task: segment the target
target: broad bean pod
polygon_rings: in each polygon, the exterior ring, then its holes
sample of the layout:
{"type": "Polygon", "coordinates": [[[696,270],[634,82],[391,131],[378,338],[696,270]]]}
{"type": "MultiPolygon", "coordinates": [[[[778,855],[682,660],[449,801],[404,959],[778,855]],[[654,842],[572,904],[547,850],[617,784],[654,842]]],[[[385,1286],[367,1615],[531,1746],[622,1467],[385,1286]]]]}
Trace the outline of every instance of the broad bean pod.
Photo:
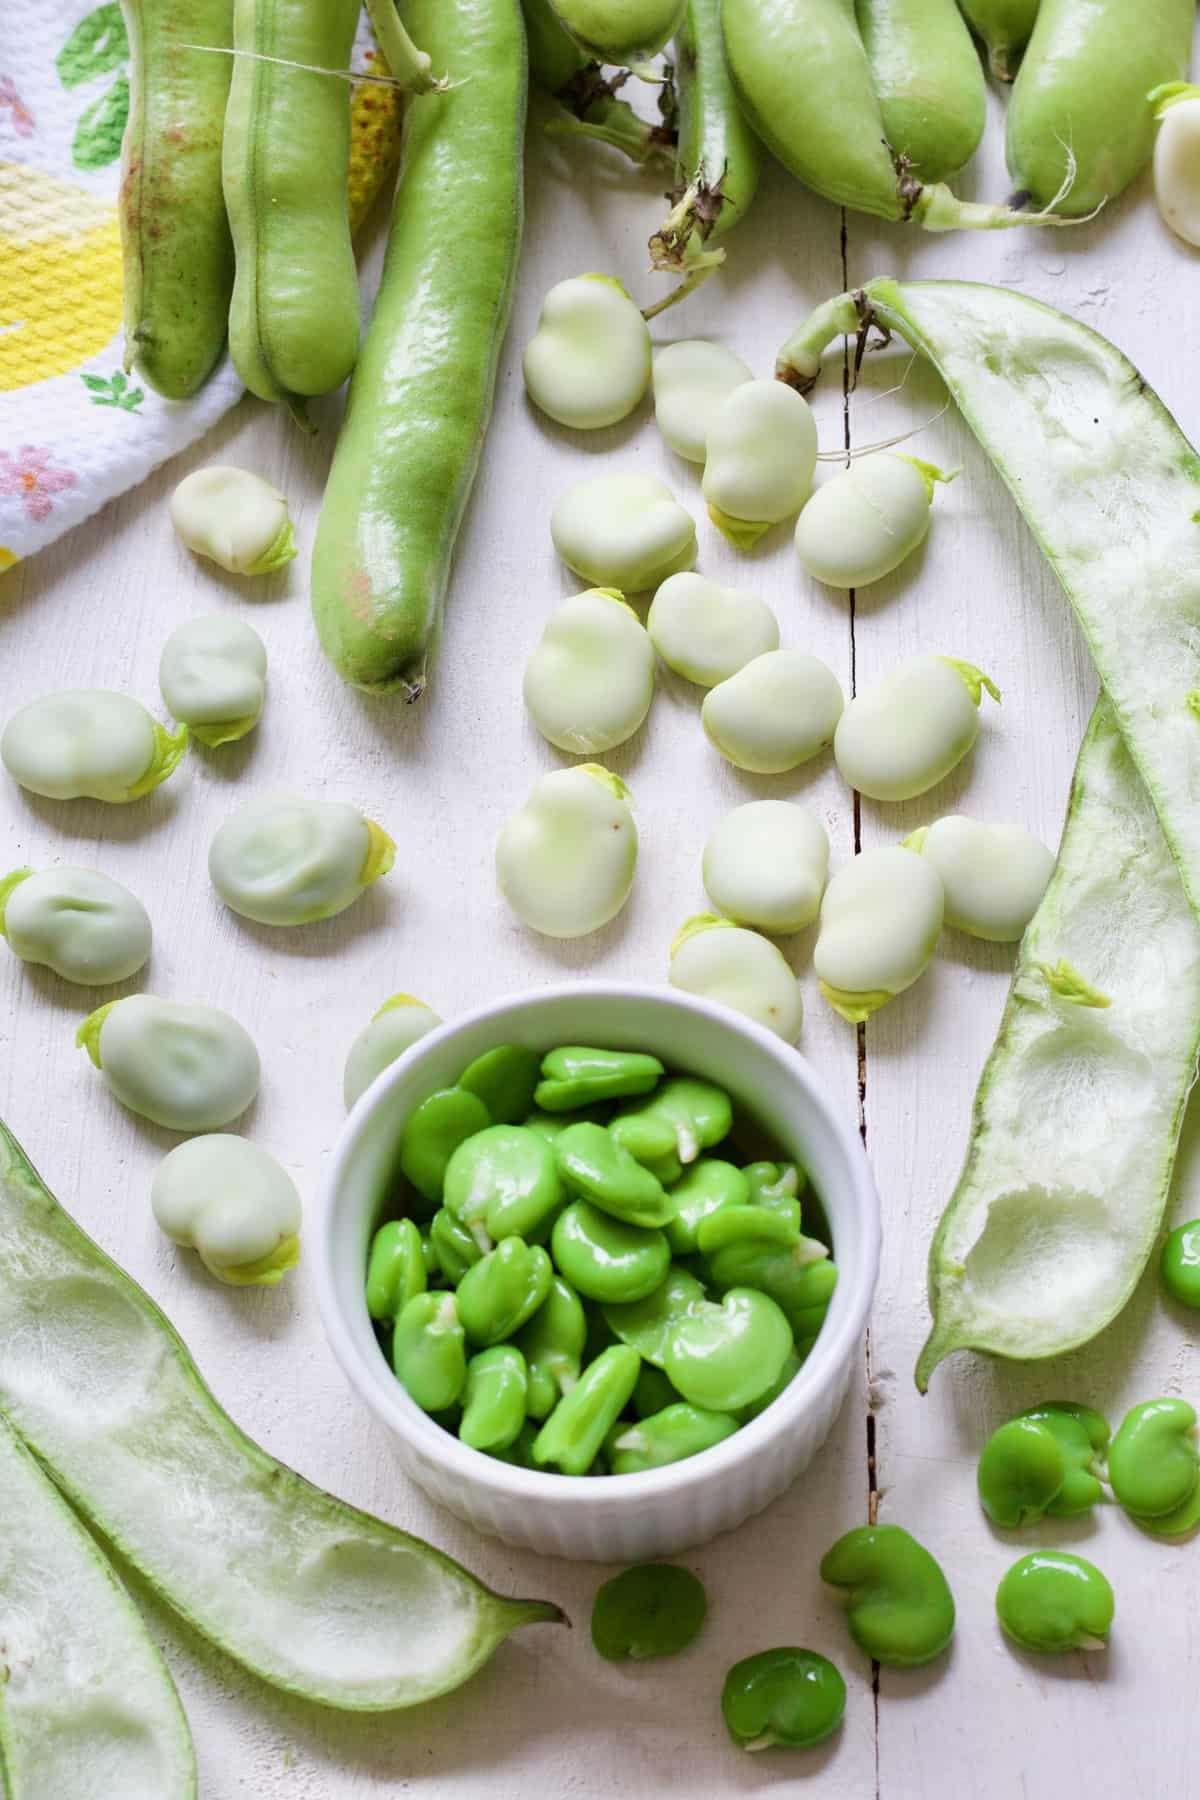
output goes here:
{"type": "Polygon", "coordinates": [[[985,47],[991,72],[999,81],[1010,82],[1014,79],[1021,56],[1032,34],[1041,0],[958,0],[960,10],[985,47]]]}
{"type": "Polygon", "coordinates": [[[980,63],[969,33],[952,0],[856,0],[855,11],[888,144],[900,170],[926,183],[942,181],[958,172],[971,159],[983,135],[987,94],[980,63]]]}
{"type": "Polygon", "coordinates": [[[601,62],[622,67],[636,67],[657,55],[674,35],[682,16],[684,0],[551,0],[554,12],[571,38],[590,56],[601,62]]]}

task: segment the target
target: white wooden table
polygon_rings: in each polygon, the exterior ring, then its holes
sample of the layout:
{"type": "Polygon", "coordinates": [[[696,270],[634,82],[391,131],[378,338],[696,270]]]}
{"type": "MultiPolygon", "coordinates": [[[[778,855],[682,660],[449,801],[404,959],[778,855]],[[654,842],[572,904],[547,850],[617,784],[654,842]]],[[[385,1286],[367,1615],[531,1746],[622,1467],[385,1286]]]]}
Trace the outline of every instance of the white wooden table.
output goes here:
{"type": "MultiPolygon", "coordinates": [[[[229,609],[251,620],[268,644],[271,686],[262,726],[244,745],[191,755],[168,787],[130,808],[42,802],[0,785],[0,869],[61,859],[100,865],[143,896],[156,926],[149,990],[226,1007],[254,1031],[264,1058],[263,1090],[244,1127],[289,1165],[310,1204],[339,1125],[342,1056],[363,1020],[394,989],[416,990],[447,1017],[476,1000],[578,974],[663,979],[673,929],[703,903],[699,851],[714,819],[737,802],[767,794],[807,799],[829,825],[836,863],[950,809],[1021,820],[1054,843],[1095,679],[1064,599],[1001,486],[952,412],[936,420],[912,448],[964,475],[940,495],[928,549],[854,605],[800,575],[784,528],[743,559],[704,520],[696,472],[667,454],[644,407],[632,421],[585,439],[548,425],[524,401],[519,358],[546,287],[572,272],[608,270],[649,298],[643,243],[661,208],[655,183],[598,146],[531,147],[526,253],[481,476],[457,556],[445,637],[432,689],[417,710],[355,694],[328,671],[310,629],[305,576],[337,407],[312,443],[256,402],[246,402],[192,454],[0,583],[0,687],[4,708],[59,685],[112,685],[157,705],[156,662],[168,629],[193,613],[229,609]],[[558,491],[586,473],[621,465],[660,472],[698,515],[703,570],[759,589],[779,611],[785,641],[825,656],[850,689],[922,649],[978,662],[1004,690],[971,759],[932,796],[903,807],[854,806],[827,757],[777,781],[740,775],[719,760],[700,733],[696,691],[665,678],[644,731],[609,760],[634,789],[643,843],[635,896],[615,924],[584,942],[560,946],[519,929],[497,898],[490,865],[495,828],[556,757],[522,716],[520,669],[549,609],[576,586],[552,555],[546,517],[558,491]],[[281,788],[350,799],[387,825],[399,844],[396,871],[344,917],[292,933],[258,928],[221,908],[205,875],[208,840],[231,808],[253,792],[281,788]],[[288,490],[302,554],[281,576],[244,584],[190,558],[174,541],[163,498],[185,471],[213,459],[256,467],[288,490]]],[[[789,1495],[741,1531],[688,1555],[712,1599],[708,1631],[682,1658],[629,1670],[601,1664],[588,1645],[589,1600],[604,1570],[514,1554],[435,1510],[400,1474],[384,1433],[360,1410],[325,1344],[305,1267],[274,1291],[222,1289],[158,1234],[147,1201],[153,1167],[174,1139],[118,1107],[72,1040],[90,997],[0,951],[0,1109],[66,1206],[166,1307],[222,1402],[250,1432],[317,1482],[435,1540],[503,1589],[555,1596],[577,1622],[574,1634],[531,1629],[510,1642],[468,1688],[416,1713],[362,1721],[298,1705],[244,1676],[147,1604],[195,1728],[205,1800],[345,1800],[418,1791],[455,1800],[762,1793],[812,1778],[831,1797],[1168,1800],[1196,1794],[1197,1547],[1145,1540],[1116,1511],[1007,1538],[990,1531],[974,1499],[974,1460],[989,1428],[1020,1405],[1067,1394],[1119,1413],[1135,1399],[1200,1389],[1188,1319],[1164,1306],[1152,1275],[1104,1339],[1059,1366],[1019,1368],[959,1357],[918,1398],[911,1369],[926,1328],[924,1265],[929,1237],[962,1158],[974,1086],[1002,1005],[1011,953],[948,933],[930,975],[866,1029],[860,1113],[884,1208],[884,1270],[859,1376],[826,1449],[789,1495]],[[929,1670],[872,1676],[815,1574],[822,1550],[867,1514],[871,1436],[882,1517],[904,1523],[942,1558],[960,1605],[953,1649],[929,1670]],[[808,1644],[835,1657],[851,1687],[844,1728],[826,1748],[749,1758],[728,1745],[716,1705],[724,1669],[740,1656],[781,1641],[808,1644]],[[1118,1621],[1109,1653],[1039,1662],[1003,1644],[991,1608],[997,1578],[1023,1549],[1055,1541],[1092,1555],[1115,1583],[1118,1621]]],[[[729,240],[730,271],[656,324],[655,337],[719,336],[765,375],[789,326],[827,295],[877,274],[952,275],[1008,283],[1076,313],[1128,350],[1194,439],[1200,435],[1200,330],[1195,259],[1160,226],[1145,184],[1081,230],[934,237],[837,213],[773,171],[748,224],[729,240]]],[[[935,415],[943,402],[936,380],[899,347],[868,362],[848,420],[859,445],[935,415]]],[[[807,934],[792,945],[809,1004],[801,1045],[851,1120],[860,1105],[856,1036],[818,1000],[807,934]]],[[[824,447],[837,450],[844,432],[840,372],[833,358],[814,399],[824,447]]],[[[998,102],[966,193],[1005,192],[998,102]]],[[[1185,1154],[1172,1216],[1200,1212],[1196,1158],[1185,1154]]]]}

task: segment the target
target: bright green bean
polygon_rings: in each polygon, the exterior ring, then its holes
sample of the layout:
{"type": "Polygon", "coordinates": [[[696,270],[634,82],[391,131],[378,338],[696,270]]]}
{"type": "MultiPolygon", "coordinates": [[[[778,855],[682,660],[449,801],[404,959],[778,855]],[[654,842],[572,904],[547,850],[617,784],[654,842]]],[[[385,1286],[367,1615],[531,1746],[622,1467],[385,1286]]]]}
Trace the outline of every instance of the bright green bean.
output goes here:
{"type": "Polygon", "coordinates": [[[409,1300],[396,1320],[392,1348],[393,1371],[415,1403],[427,1412],[439,1412],[458,1403],[466,1382],[467,1365],[464,1329],[459,1319],[455,1296],[442,1292],[424,1292],[409,1300]]]}
{"type": "Polygon", "coordinates": [[[376,1321],[395,1320],[409,1300],[428,1288],[425,1255],[419,1229],[410,1218],[386,1222],[374,1235],[369,1254],[366,1284],[367,1313],[376,1321]]]}
{"type": "Polygon", "coordinates": [[[453,1153],[467,1138],[490,1125],[491,1120],[482,1102],[474,1095],[456,1087],[436,1091],[420,1103],[408,1118],[400,1144],[399,1160],[401,1172],[427,1203],[435,1208],[440,1202],[446,1169],[453,1153]]]}
{"type": "Polygon", "coordinates": [[[821,1579],[844,1592],[850,1634],[867,1655],[886,1665],[909,1666],[927,1663],[944,1650],[954,1630],[955,1616],[953,1597],[940,1566],[931,1554],[899,1525],[879,1524],[850,1530],[827,1551],[820,1564],[821,1579]]]}
{"type": "Polygon", "coordinates": [[[732,1164],[713,1158],[702,1158],[692,1165],[670,1191],[669,1198],[675,1205],[674,1215],[667,1223],[667,1237],[675,1254],[688,1254],[700,1248],[698,1235],[704,1221],[711,1215],[730,1207],[748,1206],[749,1186],[743,1173],[732,1164]]]}
{"type": "Polygon", "coordinates": [[[528,1389],[528,1373],[522,1352],[512,1344],[501,1344],[479,1351],[468,1360],[462,1399],[462,1417],[458,1434],[463,1442],[482,1452],[506,1448],[515,1442],[525,1421],[528,1389]]]}
{"type": "Polygon", "coordinates": [[[441,1273],[456,1288],[467,1270],[482,1258],[483,1250],[467,1228],[447,1208],[442,1207],[434,1215],[429,1226],[431,1246],[441,1273]]]}
{"type": "Polygon", "coordinates": [[[635,1107],[623,1107],[612,1124],[632,1119],[664,1121],[674,1132],[677,1157],[685,1165],[695,1161],[703,1149],[713,1148],[727,1136],[732,1126],[732,1105],[728,1095],[714,1084],[692,1077],[672,1076],[660,1086],[650,1099],[635,1107]]]}
{"type": "Polygon", "coordinates": [[[777,1381],[792,1350],[792,1332],[782,1310],[767,1295],[746,1287],[728,1291],[719,1304],[704,1301],[690,1308],[668,1333],[663,1365],[670,1380],[688,1402],[711,1411],[732,1411],[753,1401],[777,1381]]]}
{"type": "Polygon", "coordinates": [[[1056,1436],[1041,1423],[1029,1417],[1019,1417],[999,1427],[986,1442],[978,1467],[977,1480],[980,1503],[990,1519],[1000,1526],[1014,1528],[1041,1518],[1064,1486],[1067,1470],[1066,1458],[1056,1436]]]}
{"type": "Polygon", "coordinates": [[[666,1564],[642,1564],[630,1568],[600,1586],[592,1606],[591,1625],[592,1646],[608,1661],[638,1660],[679,1653],[697,1637],[703,1626],[707,1611],[707,1596],[702,1583],[689,1570],[666,1564]]]}
{"type": "Polygon", "coordinates": [[[531,1419],[542,1420],[580,1377],[587,1333],[587,1320],[578,1294],[561,1275],[554,1273],[547,1297],[518,1334],[516,1342],[526,1361],[528,1376],[527,1411],[531,1419]]]}
{"type": "Polygon", "coordinates": [[[672,1268],[662,1283],[644,1298],[631,1302],[611,1304],[603,1307],[603,1317],[618,1339],[638,1351],[646,1362],[661,1367],[664,1362],[668,1338],[675,1327],[691,1308],[706,1300],[703,1285],[686,1271],[676,1266],[672,1268]]]}
{"type": "Polygon", "coordinates": [[[1105,1454],[1111,1434],[1107,1421],[1092,1408],[1073,1402],[1046,1402],[1025,1411],[1021,1416],[1036,1421],[1054,1435],[1065,1458],[1065,1480],[1045,1510],[1050,1516],[1071,1517],[1087,1511],[1104,1498],[1104,1490],[1097,1474],[1098,1460],[1105,1454]]]}
{"type": "Polygon", "coordinates": [[[1116,1608],[1112,1588],[1100,1570],[1087,1560],[1063,1551],[1031,1553],[1021,1558],[1007,1571],[996,1592],[996,1611],[1005,1634],[1024,1649],[1044,1653],[1105,1649],[1116,1608]]]}
{"type": "Polygon", "coordinates": [[[573,1110],[605,1100],[648,1093],[656,1087],[665,1070],[657,1058],[645,1054],[574,1046],[562,1046],[543,1057],[541,1068],[542,1077],[534,1096],[538,1108],[554,1113],[573,1110]]]}
{"type": "Polygon", "coordinates": [[[1172,1231],[1163,1245],[1160,1262],[1160,1273],[1163,1286],[1176,1301],[1193,1309],[1200,1309],[1200,1220],[1194,1220],[1179,1226],[1172,1231]]]}
{"type": "Polygon", "coordinates": [[[728,1413],[718,1413],[679,1401],[636,1422],[620,1421],[607,1436],[605,1447],[611,1473],[615,1475],[631,1474],[668,1465],[694,1456],[722,1441],[738,1429],[739,1420],[728,1413]]]}
{"type": "Polygon", "coordinates": [[[476,1095],[485,1105],[492,1120],[497,1124],[516,1125],[524,1119],[533,1103],[541,1059],[538,1052],[520,1046],[500,1045],[474,1059],[458,1078],[458,1087],[476,1095]]]}
{"type": "Polygon", "coordinates": [[[569,1205],[559,1216],[552,1231],[552,1248],[555,1265],[581,1295],[600,1302],[617,1303],[643,1299],[665,1278],[670,1264],[670,1247],[662,1230],[644,1228],[613,1218],[584,1200],[569,1205]]]}
{"type": "Polygon", "coordinates": [[[565,1201],[565,1191],[557,1169],[555,1149],[539,1134],[519,1125],[495,1125],[474,1133],[455,1149],[446,1166],[443,1184],[443,1205],[468,1229],[482,1250],[488,1251],[501,1239],[516,1236],[534,1240],[548,1234],[552,1218],[565,1201]]]}
{"type": "Polygon", "coordinates": [[[663,1226],[675,1218],[676,1204],[673,1196],[667,1194],[656,1176],[618,1143],[605,1128],[594,1123],[571,1124],[556,1141],[552,1152],[564,1187],[616,1219],[649,1229],[663,1226]]]}
{"type": "Polygon", "coordinates": [[[527,1245],[520,1237],[508,1237],[468,1269],[457,1286],[456,1302],[461,1323],[472,1344],[488,1347],[510,1338],[538,1309],[549,1294],[553,1273],[549,1256],[541,1247],[527,1245]]]}
{"type": "Polygon", "coordinates": [[[1161,1398],[1138,1405],[1129,1410],[1114,1436],[1108,1452],[1108,1474],[1115,1498],[1132,1515],[1151,1519],[1171,1513],[1191,1497],[1200,1479],[1200,1462],[1196,1442],[1197,1411],[1188,1403],[1176,1398],[1161,1398]]]}
{"type": "Polygon", "coordinates": [[[839,1726],[845,1710],[846,1694],[845,1681],[834,1665],[818,1653],[790,1645],[762,1651],[735,1664],[725,1678],[721,1699],[722,1714],[731,1739],[744,1750],[755,1751],[778,1746],[807,1747],[827,1738],[839,1726]]]}
{"type": "Polygon", "coordinates": [[[533,1457],[538,1466],[554,1464],[566,1475],[584,1475],[596,1458],[607,1435],[630,1399],[641,1364],[636,1352],[623,1345],[613,1345],[588,1365],[574,1386],[561,1398],[534,1440],[533,1457]]]}

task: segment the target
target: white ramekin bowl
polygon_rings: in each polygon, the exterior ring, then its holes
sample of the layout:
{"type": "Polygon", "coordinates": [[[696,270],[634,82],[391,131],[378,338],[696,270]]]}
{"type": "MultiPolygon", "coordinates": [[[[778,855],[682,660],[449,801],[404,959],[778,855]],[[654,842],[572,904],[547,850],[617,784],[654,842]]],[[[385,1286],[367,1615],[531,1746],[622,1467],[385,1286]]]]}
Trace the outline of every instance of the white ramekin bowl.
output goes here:
{"type": "Polygon", "coordinates": [[[479,1529],[520,1547],[576,1559],[627,1560],[671,1553],[737,1526],[781,1494],[810,1461],[833,1423],[847,1389],[874,1290],[880,1247],[878,1203],[859,1138],[835,1113],[802,1055],[734,1012],[664,987],[589,982],[565,984],[496,1001],[432,1032],[381,1074],[354,1107],[337,1144],[310,1239],[324,1327],[352,1386],[394,1437],[404,1469],[430,1496],[479,1529]],[[469,1061],[502,1042],[547,1049],[566,1042],[650,1051],[672,1068],[718,1081],[786,1156],[804,1163],[824,1208],[840,1273],[821,1336],[793,1382],[762,1415],[714,1448],[663,1469],[623,1477],[573,1478],[525,1470],[474,1451],[440,1428],[410,1400],[381,1353],[364,1301],[364,1273],[369,1240],[386,1209],[403,1125],[412,1108],[434,1090],[452,1084],[469,1061]]]}

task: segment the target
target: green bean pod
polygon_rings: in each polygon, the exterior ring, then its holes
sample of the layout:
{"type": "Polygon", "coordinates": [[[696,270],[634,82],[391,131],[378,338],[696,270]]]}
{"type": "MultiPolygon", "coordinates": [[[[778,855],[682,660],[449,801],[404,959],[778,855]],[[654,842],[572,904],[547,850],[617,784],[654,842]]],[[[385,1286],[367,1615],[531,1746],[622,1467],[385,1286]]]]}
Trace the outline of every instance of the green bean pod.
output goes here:
{"type": "Polygon", "coordinates": [[[636,67],[659,53],[676,33],[685,0],[550,0],[554,12],[573,40],[589,55],[602,62],[621,67],[636,67]]]}
{"type": "Polygon", "coordinates": [[[1022,54],[1032,34],[1039,10],[1040,0],[957,0],[961,12],[986,49],[991,72],[998,80],[1009,82],[1013,80],[1022,54]]]}
{"type": "Polygon", "coordinates": [[[347,204],[351,84],[326,72],[348,68],[359,12],[358,0],[234,0],[235,64],[226,113],[222,165],[224,195],[236,251],[236,272],[229,319],[230,351],[239,377],[260,399],[279,401],[325,393],[342,384],[354,367],[359,341],[359,299],[347,204]]]}
{"type": "Polygon", "coordinates": [[[492,403],[498,353],[508,318],[522,216],[522,148],[526,86],[524,38],[517,0],[411,0],[409,21],[437,67],[453,68],[454,86],[412,101],[381,286],[353,380],[317,531],[312,568],[312,600],[317,629],[326,654],[345,679],[369,691],[399,691],[412,702],[424,689],[447,584],[451,554],[473,480],[492,403]]]}
{"type": "Polygon", "coordinates": [[[1195,19],[1195,0],[1146,0],[1132,8],[1127,0],[1043,0],[1014,86],[1007,115],[1007,163],[1019,191],[1041,208],[1052,203],[1063,216],[1082,217],[1121,193],[1149,160],[1153,149],[1156,116],[1147,95],[1154,87],[1186,78],[1195,19]]]}
{"type": "Polygon", "coordinates": [[[234,270],[233,250],[221,187],[222,128],[231,73],[231,57],[183,47],[196,44],[226,51],[233,43],[233,0],[122,0],[132,57],[131,107],[123,141],[120,210],[124,271],[125,363],[168,399],[187,399],[201,387],[219,360],[225,343],[234,270]]]}
{"type": "Polygon", "coordinates": [[[982,69],[971,38],[953,0],[856,0],[856,13],[890,150],[924,182],[937,182],[955,174],[970,160],[980,141],[985,124],[986,92],[982,69]]]}

